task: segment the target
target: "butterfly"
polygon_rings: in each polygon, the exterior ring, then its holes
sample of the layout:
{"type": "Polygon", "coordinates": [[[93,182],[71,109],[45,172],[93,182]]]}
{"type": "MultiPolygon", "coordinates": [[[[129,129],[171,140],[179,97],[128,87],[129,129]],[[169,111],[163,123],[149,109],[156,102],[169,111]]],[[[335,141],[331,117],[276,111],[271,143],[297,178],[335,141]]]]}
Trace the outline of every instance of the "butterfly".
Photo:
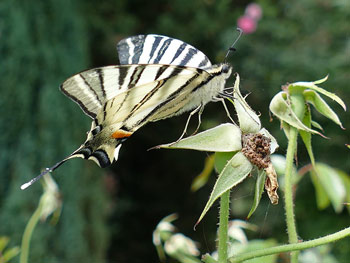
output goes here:
{"type": "MultiPolygon", "coordinates": [[[[231,75],[232,67],[227,63],[212,65],[206,55],[192,46],[180,40],[160,35],[151,34],[134,36],[121,40],[117,45],[120,65],[100,67],[84,71],[69,78],[59,87],[62,93],[78,104],[82,111],[92,119],[91,129],[87,134],[87,139],[80,147],[67,157],[28,182],[22,185],[20,189],[25,189],[39,179],[46,173],[51,172],[70,159],[78,157],[94,161],[101,167],[107,167],[117,160],[122,143],[136,131],[149,122],[153,122],[179,115],[185,112],[191,111],[190,117],[197,112],[201,113],[205,105],[210,101],[222,99],[219,94],[223,94],[226,81],[231,75]]],[[[188,120],[183,135],[187,129],[188,120]]]]}

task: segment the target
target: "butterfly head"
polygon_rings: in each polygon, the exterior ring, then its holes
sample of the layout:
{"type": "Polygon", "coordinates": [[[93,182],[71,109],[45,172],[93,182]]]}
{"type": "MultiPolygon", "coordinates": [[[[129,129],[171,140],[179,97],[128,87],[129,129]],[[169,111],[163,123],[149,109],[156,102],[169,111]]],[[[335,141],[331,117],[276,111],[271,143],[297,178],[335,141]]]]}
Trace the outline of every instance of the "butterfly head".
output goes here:
{"type": "Polygon", "coordinates": [[[224,74],[228,74],[228,76],[230,75],[232,71],[232,67],[231,65],[227,63],[222,63],[224,64],[221,64],[222,71],[224,74]]]}
{"type": "Polygon", "coordinates": [[[230,76],[232,72],[232,68],[231,64],[225,62],[223,63],[218,64],[214,65],[211,65],[211,66],[207,68],[203,68],[206,72],[216,77],[223,77],[224,81],[225,80],[230,77],[230,76]]]}

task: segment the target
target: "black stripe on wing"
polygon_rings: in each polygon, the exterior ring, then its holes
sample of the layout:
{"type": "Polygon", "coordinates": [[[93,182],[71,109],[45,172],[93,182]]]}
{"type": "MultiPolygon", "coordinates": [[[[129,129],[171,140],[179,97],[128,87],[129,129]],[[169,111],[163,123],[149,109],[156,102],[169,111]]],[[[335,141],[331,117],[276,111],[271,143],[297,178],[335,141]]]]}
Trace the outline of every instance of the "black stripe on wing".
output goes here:
{"type": "Polygon", "coordinates": [[[186,43],[182,43],[175,53],[175,54],[170,63],[171,64],[176,60],[185,49],[187,45],[186,43]]]}
{"type": "Polygon", "coordinates": [[[147,82],[151,82],[154,80],[153,75],[149,77],[145,76],[140,80],[142,73],[145,68],[145,65],[136,65],[132,66],[126,65],[121,66],[110,66],[92,69],[79,73],[69,78],[60,86],[60,90],[67,96],[79,105],[82,110],[91,118],[96,118],[98,113],[107,101],[122,92],[136,85],[140,81],[147,82]]]}
{"type": "MultiPolygon", "coordinates": [[[[79,75],[82,79],[84,82],[84,83],[91,93],[94,94],[96,100],[102,105],[102,104],[101,100],[96,92],[92,86],[86,79],[83,75],[84,74],[79,74],[79,75]]],[[[100,81],[101,83],[101,80],[100,81]]]]}
{"type": "Polygon", "coordinates": [[[143,72],[144,72],[145,68],[146,68],[145,66],[141,67],[139,66],[134,69],[134,71],[131,76],[130,81],[128,85],[128,88],[131,88],[135,86],[139,82],[143,72]]]}
{"type": "Polygon", "coordinates": [[[192,58],[197,54],[198,50],[193,48],[189,48],[187,52],[186,53],[185,57],[181,60],[180,64],[183,65],[187,65],[187,67],[189,63],[192,58]]]}
{"type": "MultiPolygon", "coordinates": [[[[172,77],[182,70],[174,70],[178,67],[157,64],[149,65],[132,65],[110,66],[88,70],[77,74],[69,78],[60,86],[60,90],[67,96],[80,106],[81,109],[90,117],[94,119],[103,108],[106,102],[117,96],[117,95],[130,89],[136,86],[142,86],[153,82],[172,77]]],[[[121,108],[124,103],[120,103],[117,107],[121,108]]],[[[126,101],[128,96],[124,96],[126,101]]]]}
{"type": "Polygon", "coordinates": [[[159,64],[159,62],[162,58],[165,52],[166,52],[170,45],[173,40],[173,39],[170,38],[165,40],[157,53],[157,54],[156,58],[152,61],[152,64],[159,64]]]}
{"type": "MultiPolygon", "coordinates": [[[[166,84],[166,82],[176,75],[180,74],[183,69],[184,68],[173,68],[173,69],[170,75],[165,79],[161,81],[158,81],[157,85],[142,98],[132,109],[129,114],[125,119],[124,121],[127,121],[134,113],[136,111],[144,105],[148,100],[152,98],[161,87],[166,84]]],[[[165,71],[161,68],[159,68],[159,70],[160,72],[164,72],[165,71]]],[[[160,73],[158,71],[157,76],[159,76],[162,74],[160,73]]]]}
{"type": "Polygon", "coordinates": [[[60,89],[62,93],[63,93],[68,97],[78,104],[83,111],[89,116],[94,119],[98,115],[94,112],[89,110],[84,104],[81,100],[67,92],[63,87],[63,85],[64,84],[60,85],[60,89]]]}
{"type": "Polygon", "coordinates": [[[120,64],[124,65],[129,64],[137,64],[143,49],[144,40],[146,36],[144,35],[140,35],[128,38],[127,38],[120,41],[117,46],[117,49],[119,57],[120,64]],[[129,60],[130,58],[131,56],[131,60],[129,60]]]}
{"type": "Polygon", "coordinates": [[[163,64],[201,68],[205,68],[212,65],[206,55],[192,46],[180,40],[160,35],[138,35],[121,40],[118,44],[117,47],[119,58],[121,64],[163,64]]]}
{"type": "Polygon", "coordinates": [[[104,85],[104,73],[102,69],[101,68],[97,68],[99,69],[96,69],[96,71],[98,74],[99,79],[100,83],[100,87],[102,91],[102,94],[105,101],[106,97],[106,93],[104,85]]]}
{"type": "Polygon", "coordinates": [[[117,87],[115,88],[120,89],[122,88],[128,72],[128,70],[120,70],[118,78],[117,87]]]}
{"type": "Polygon", "coordinates": [[[143,119],[139,120],[135,126],[141,126],[148,122],[151,117],[152,116],[158,112],[162,107],[170,102],[179,94],[189,85],[191,85],[192,81],[194,81],[199,76],[198,74],[194,74],[193,77],[192,77],[186,81],[186,82],[170,95],[162,102],[157,105],[154,109],[146,115],[143,119]]]}
{"type": "MultiPolygon", "coordinates": [[[[152,41],[152,43],[151,51],[150,52],[148,56],[149,57],[144,60],[147,60],[147,64],[150,64],[152,57],[153,59],[154,54],[160,43],[162,39],[163,38],[159,36],[155,36],[153,42],[152,39],[147,36],[146,36],[145,40],[149,40],[147,42],[152,41]]],[[[144,62],[139,60],[138,63],[142,63],[144,62]]],[[[149,45],[151,44],[151,43],[146,43],[149,45]]],[[[142,52],[144,52],[145,53],[143,49],[142,52]]],[[[157,63],[153,63],[151,64],[155,64],[157,63]]],[[[145,45],[142,46],[145,47],[145,45]]]]}
{"type": "Polygon", "coordinates": [[[210,67],[210,62],[208,58],[206,56],[200,63],[198,66],[200,68],[204,68],[208,67],[208,63],[210,67]]]}
{"type": "MultiPolygon", "coordinates": [[[[168,111],[171,112],[171,116],[175,115],[183,109],[179,108],[176,110],[170,110],[176,107],[176,104],[180,103],[181,101],[185,99],[184,95],[188,96],[191,92],[191,95],[206,85],[211,81],[222,74],[221,66],[218,68],[209,73],[205,71],[199,71],[195,74],[190,78],[182,85],[178,87],[179,88],[165,98],[166,99],[161,102],[155,107],[145,116],[136,123],[135,122],[134,127],[140,127],[149,121],[156,116],[162,115],[162,112],[168,111]],[[196,80],[201,80],[199,84],[196,80]],[[174,100],[178,101],[174,104],[174,100]]],[[[170,116],[165,115],[160,118],[166,118],[170,116]]],[[[169,81],[170,78],[165,81],[169,81]]],[[[193,106],[199,106],[194,104],[193,106]]]]}

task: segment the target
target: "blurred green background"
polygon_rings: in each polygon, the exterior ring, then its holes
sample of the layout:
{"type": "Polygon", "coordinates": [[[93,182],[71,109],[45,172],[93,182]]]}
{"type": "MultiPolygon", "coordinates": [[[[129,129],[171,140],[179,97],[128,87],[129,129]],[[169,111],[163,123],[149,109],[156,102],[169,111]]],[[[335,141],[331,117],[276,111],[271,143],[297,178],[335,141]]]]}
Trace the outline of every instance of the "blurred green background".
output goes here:
{"type": "MultiPolygon", "coordinates": [[[[24,228],[38,202],[42,189],[39,183],[24,191],[19,190],[20,185],[73,151],[85,140],[85,133],[90,127],[90,121],[76,105],[59,92],[58,87],[67,77],[86,69],[118,63],[115,43],[123,38],[137,34],[156,33],[178,38],[200,49],[215,63],[222,62],[225,52],[236,37],[237,19],[242,16],[249,1],[207,0],[155,0],[151,1],[129,0],[94,1],[90,0],[52,0],[40,1],[0,0],[0,148],[0,235],[10,236],[12,245],[19,245],[24,228]]],[[[52,174],[61,189],[63,208],[58,225],[40,223],[33,234],[29,262],[122,262],[159,262],[152,242],[152,232],[158,222],[170,213],[178,212],[180,216],[176,224],[181,232],[202,243],[202,253],[213,251],[218,211],[215,206],[193,233],[193,226],[208,198],[215,176],[206,187],[195,193],[190,193],[190,183],[201,172],[206,154],[188,151],[148,150],[151,146],[176,140],[182,132],[187,119],[186,115],[150,124],[140,130],[122,146],[118,162],[108,169],[100,169],[94,163],[79,159],[71,160],[52,174]]],[[[288,82],[318,80],[329,74],[329,80],[321,86],[338,94],[349,106],[350,88],[350,2],[346,0],[310,0],[284,1],[262,0],[256,2],[262,7],[263,15],[255,32],[243,36],[236,45],[237,51],[228,58],[235,71],[240,74],[242,91],[249,95],[248,101],[255,110],[261,113],[263,124],[278,140],[280,145],[279,154],[286,153],[286,140],[277,120],[270,122],[268,107],[270,99],[288,82]]],[[[305,176],[297,189],[296,214],[300,237],[305,240],[318,237],[349,226],[349,215],[345,210],[337,215],[331,207],[323,211],[317,211],[314,189],[309,176],[305,176]]],[[[330,140],[315,136],[313,144],[317,160],[346,171],[350,171],[349,150],[343,145],[350,142],[350,134],[324,118],[317,116],[330,140]]],[[[249,222],[256,223],[260,228],[259,233],[249,233],[252,238],[277,238],[279,242],[287,242],[282,201],[278,206],[270,206],[265,195],[260,206],[249,222]]],[[[254,180],[248,179],[232,192],[232,218],[246,218],[253,198],[254,180]]],[[[228,121],[220,103],[210,103],[204,112],[201,130],[228,121]]],[[[350,262],[350,240],[346,239],[333,245],[332,252],[340,262],[350,262]]],[[[298,150],[298,167],[310,163],[305,150],[301,145],[298,150]]],[[[349,116],[337,105],[331,103],[346,127],[349,128],[349,116]]],[[[227,83],[233,85],[233,77],[227,83]]],[[[191,128],[197,126],[193,120],[191,128]]]]}

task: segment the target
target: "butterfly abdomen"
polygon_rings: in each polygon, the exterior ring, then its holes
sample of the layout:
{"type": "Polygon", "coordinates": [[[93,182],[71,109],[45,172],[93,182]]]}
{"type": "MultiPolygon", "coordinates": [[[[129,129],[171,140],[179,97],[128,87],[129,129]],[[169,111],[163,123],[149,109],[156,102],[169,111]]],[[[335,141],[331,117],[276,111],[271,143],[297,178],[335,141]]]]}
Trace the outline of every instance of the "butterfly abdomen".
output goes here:
{"type": "Polygon", "coordinates": [[[196,108],[200,105],[204,106],[209,102],[213,100],[213,98],[218,97],[221,92],[223,92],[227,78],[231,75],[232,69],[230,65],[225,64],[215,65],[205,70],[205,77],[202,78],[200,83],[195,86],[192,91],[188,97],[188,101],[177,113],[177,115],[184,113],[196,108]]]}

